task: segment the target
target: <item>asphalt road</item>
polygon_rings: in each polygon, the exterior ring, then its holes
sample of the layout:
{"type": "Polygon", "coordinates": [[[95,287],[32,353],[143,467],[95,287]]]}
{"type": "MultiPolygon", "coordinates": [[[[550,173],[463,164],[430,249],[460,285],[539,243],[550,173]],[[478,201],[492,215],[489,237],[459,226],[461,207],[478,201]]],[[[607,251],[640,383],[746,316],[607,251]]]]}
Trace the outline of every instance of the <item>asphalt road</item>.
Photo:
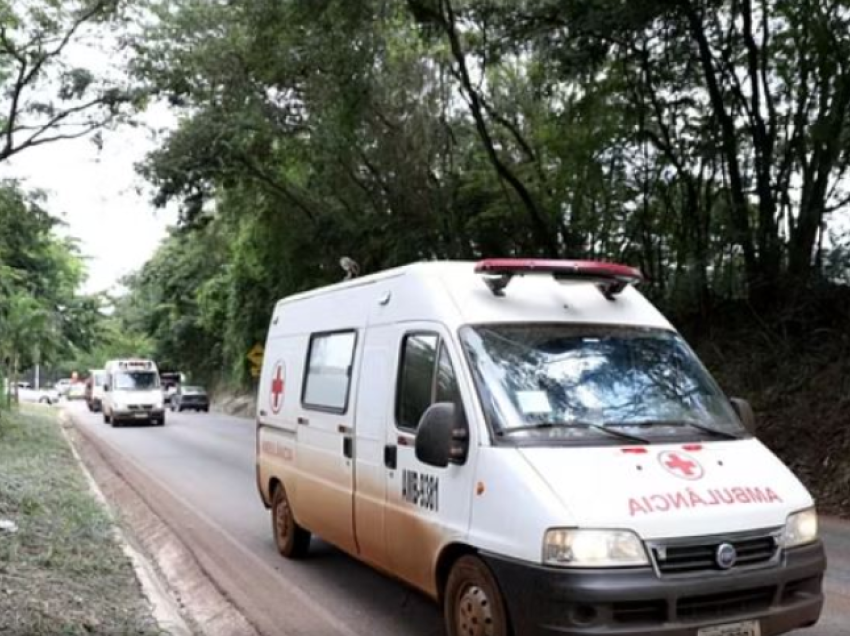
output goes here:
{"type": "MultiPolygon", "coordinates": [[[[139,475],[144,475],[163,493],[154,506],[173,528],[182,527],[193,539],[193,549],[205,553],[208,573],[263,634],[278,634],[286,624],[286,634],[388,636],[442,636],[440,612],[429,600],[314,539],[310,558],[302,562],[285,561],[277,553],[271,536],[269,515],[260,502],[255,485],[254,428],[252,421],[215,414],[169,413],[166,427],[111,428],[78,403],[66,406],[80,426],[108,444],[139,475]]],[[[827,586],[827,610],[817,627],[795,633],[810,636],[850,636],[850,524],[827,518],[821,523],[830,559],[827,586]]]]}

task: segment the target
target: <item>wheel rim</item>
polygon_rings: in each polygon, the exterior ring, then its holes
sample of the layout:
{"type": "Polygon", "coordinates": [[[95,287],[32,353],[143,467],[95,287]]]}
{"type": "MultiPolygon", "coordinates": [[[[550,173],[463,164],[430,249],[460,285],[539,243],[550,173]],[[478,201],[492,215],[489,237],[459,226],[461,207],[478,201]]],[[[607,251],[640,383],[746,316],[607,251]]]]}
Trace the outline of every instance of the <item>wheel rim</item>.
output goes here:
{"type": "Polygon", "coordinates": [[[275,508],[275,526],[278,544],[280,546],[286,545],[290,532],[290,519],[287,500],[282,496],[275,508]]]}
{"type": "Polygon", "coordinates": [[[477,585],[469,585],[461,591],[456,613],[457,632],[461,636],[494,636],[495,630],[492,608],[492,604],[485,591],[477,585]]]}

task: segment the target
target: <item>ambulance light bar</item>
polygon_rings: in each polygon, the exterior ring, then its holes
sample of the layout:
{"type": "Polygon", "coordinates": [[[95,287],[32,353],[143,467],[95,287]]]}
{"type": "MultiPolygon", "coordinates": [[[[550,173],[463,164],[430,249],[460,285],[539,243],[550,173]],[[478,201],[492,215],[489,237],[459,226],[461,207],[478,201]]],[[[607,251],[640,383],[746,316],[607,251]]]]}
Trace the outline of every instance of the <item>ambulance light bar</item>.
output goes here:
{"type": "Polygon", "coordinates": [[[482,276],[484,281],[495,296],[503,296],[506,288],[514,276],[537,275],[550,275],[557,281],[581,281],[594,283],[608,300],[612,300],[630,284],[636,285],[644,280],[640,270],[628,266],[611,263],[592,261],[524,259],[486,259],[477,263],[474,271],[482,276]]]}

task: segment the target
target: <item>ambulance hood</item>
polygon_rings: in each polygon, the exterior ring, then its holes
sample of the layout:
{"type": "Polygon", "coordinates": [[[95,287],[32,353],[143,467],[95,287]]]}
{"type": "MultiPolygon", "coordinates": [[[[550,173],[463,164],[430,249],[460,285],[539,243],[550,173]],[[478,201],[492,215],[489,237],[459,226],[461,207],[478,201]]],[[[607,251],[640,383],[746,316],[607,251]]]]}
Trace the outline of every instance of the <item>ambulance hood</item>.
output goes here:
{"type": "Polygon", "coordinates": [[[756,439],[699,444],[653,445],[637,447],[566,448],[561,447],[523,448],[519,451],[566,507],[567,516],[562,525],[584,528],[609,529],[631,529],[647,540],[679,536],[698,536],[783,527],[789,514],[813,505],[811,496],[793,474],[756,439]]]}

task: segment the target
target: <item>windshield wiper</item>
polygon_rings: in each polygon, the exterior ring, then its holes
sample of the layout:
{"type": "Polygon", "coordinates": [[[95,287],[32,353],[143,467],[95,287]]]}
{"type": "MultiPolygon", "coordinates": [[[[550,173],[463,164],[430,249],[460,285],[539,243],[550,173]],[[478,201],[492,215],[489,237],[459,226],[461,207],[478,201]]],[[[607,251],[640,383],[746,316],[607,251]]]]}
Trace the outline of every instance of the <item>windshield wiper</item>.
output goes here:
{"type": "Polygon", "coordinates": [[[500,437],[518,432],[557,429],[569,429],[574,428],[587,429],[601,432],[613,437],[626,440],[638,444],[650,444],[649,440],[643,438],[618,431],[611,430],[605,426],[589,422],[580,421],[576,422],[542,422],[530,425],[501,429],[497,433],[500,437]]]}
{"type": "Polygon", "coordinates": [[[662,427],[681,427],[688,426],[710,435],[724,439],[731,440],[737,440],[741,438],[733,433],[716,429],[690,420],[662,420],[647,420],[636,422],[606,422],[605,427],[629,428],[632,427],[639,428],[662,427]]]}

